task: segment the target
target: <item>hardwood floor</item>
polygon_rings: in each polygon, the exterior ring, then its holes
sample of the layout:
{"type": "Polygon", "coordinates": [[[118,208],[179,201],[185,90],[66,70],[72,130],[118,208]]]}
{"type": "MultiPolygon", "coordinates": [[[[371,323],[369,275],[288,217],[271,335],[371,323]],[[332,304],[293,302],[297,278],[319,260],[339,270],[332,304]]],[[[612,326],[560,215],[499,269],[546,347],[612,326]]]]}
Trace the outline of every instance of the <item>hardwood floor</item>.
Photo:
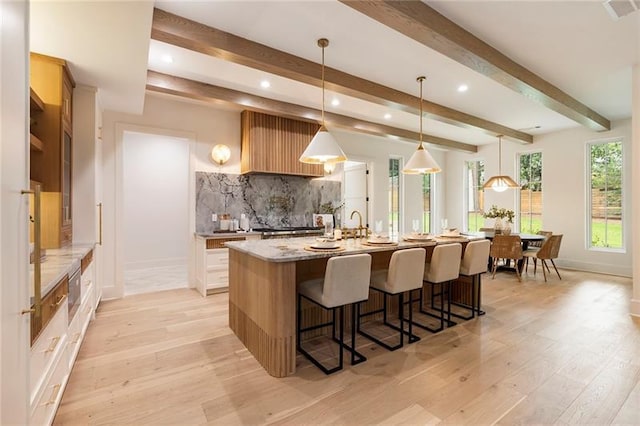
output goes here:
{"type": "Polygon", "coordinates": [[[483,276],[483,305],[488,314],[433,335],[419,330],[422,340],[391,353],[363,339],[357,342],[369,361],[327,377],[305,359],[297,356],[298,371],[294,377],[277,379],[268,375],[228,328],[227,294],[218,294],[203,299],[196,291],[183,289],[134,296],[102,303],[90,326],[55,419],[55,424],[327,424],[640,424],[640,322],[629,317],[631,279],[564,270],[562,281],[552,278],[545,284],[541,276],[526,275],[521,284],[510,273],[498,273],[495,280],[483,276]]]}

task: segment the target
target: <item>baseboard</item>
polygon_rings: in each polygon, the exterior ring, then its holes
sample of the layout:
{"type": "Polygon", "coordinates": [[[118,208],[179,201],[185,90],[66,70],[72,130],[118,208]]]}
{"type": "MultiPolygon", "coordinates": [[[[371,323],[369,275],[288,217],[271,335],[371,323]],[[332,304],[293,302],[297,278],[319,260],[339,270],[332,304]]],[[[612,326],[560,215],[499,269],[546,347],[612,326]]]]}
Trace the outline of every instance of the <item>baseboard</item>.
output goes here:
{"type": "Polygon", "coordinates": [[[596,273],[626,277],[632,277],[632,266],[622,266],[607,264],[592,262],[587,262],[564,259],[557,259],[555,262],[558,267],[565,269],[596,273]]]}
{"type": "Polygon", "coordinates": [[[640,318],[640,299],[631,299],[630,306],[630,313],[632,316],[640,318]]]}

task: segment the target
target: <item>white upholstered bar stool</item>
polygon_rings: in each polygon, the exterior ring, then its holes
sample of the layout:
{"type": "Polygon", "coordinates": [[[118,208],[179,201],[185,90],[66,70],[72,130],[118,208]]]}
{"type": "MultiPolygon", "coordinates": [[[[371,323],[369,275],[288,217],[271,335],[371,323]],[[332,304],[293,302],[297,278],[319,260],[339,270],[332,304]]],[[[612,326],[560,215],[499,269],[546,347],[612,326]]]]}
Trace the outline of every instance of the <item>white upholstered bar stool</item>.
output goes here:
{"type": "Polygon", "coordinates": [[[452,312],[452,315],[467,320],[474,318],[476,313],[483,316],[484,312],[481,309],[481,274],[488,271],[488,261],[491,243],[489,240],[483,239],[469,242],[466,247],[460,266],[459,275],[464,276],[471,277],[471,297],[472,305],[470,306],[456,302],[451,302],[455,305],[472,310],[470,316],[463,316],[452,312]]]}
{"type": "Polygon", "coordinates": [[[355,365],[366,360],[365,356],[357,352],[355,346],[356,319],[359,309],[359,303],[368,299],[371,270],[371,256],[367,254],[352,255],[332,257],[328,260],[324,277],[301,282],[298,288],[297,313],[297,349],[315,365],[321,369],[326,375],[343,369],[343,347],[351,352],[351,364],[355,365]],[[302,347],[301,334],[306,331],[313,330],[332,325],[332,337],[339,345],[339,361],[336,367],[328,368],[323,365],[302,347]],[[332,311],[332,321],[303,328],[301,322],[301,309],[302,297],[325,309],[332,311]],[[351,348],[344,343],[344,305],[352,305],[351,326],[351,348]],[[339,334],[339,339],[335,339],[336,308],[340,311],[339,334]]]}
{"type": "Polygon", "coordinates": [[[407,291],[411,300],[411,292],[422,288],[422,281],[424,270],[426,250],[422,248],[415,248],[395,251],[391,257],[388,269],[374,271],[371,276],[371,289],[383,293],[383,308],[362,314],[358,316],[357,330],[362,335],[391,351],[401,348],[404,344],[404,335],[407,334],[409,344],[420,340],[419,336],[414,335],[412,326],[413,318],[411,304],[409,307],[408,332],[404,330],[405,319],[404,314],[404,295],[407,291]],[[362,330],[360,319],[364,316],[383,312],[383,324],[399,332],[399,343],[394,346],[389,345],[381,340],[362,330]],[[399,326],[390,323],[387,318],[388,311],[387,296],[399,295],[398,314],[399,326]]]}
{"type": "Polygon", "coordinates": [[[458,278],[462,252],[462,247],[460,243],[438,245],[434,248],[430,262],[425,265],[424,276],[423,278],[425,283],[431,286],[431,307],[439,311],[439,315],[436,315],[424,309],[422,294],[419,301],[422,313],[440,320],[440,327],[434,328],[421,324],[415,323],[420,327],[432,332],[438,332],[444,329],[445,325],[445,319],[444,298],[446,293],[448,299],[446,312],[447,316],[447,325],[452,325],[450,303],[451,299],[450,282],[458,278]],[[436,285],[440,285],[440,308],[438,309],[433,306],[434,294],[436,285]]]}

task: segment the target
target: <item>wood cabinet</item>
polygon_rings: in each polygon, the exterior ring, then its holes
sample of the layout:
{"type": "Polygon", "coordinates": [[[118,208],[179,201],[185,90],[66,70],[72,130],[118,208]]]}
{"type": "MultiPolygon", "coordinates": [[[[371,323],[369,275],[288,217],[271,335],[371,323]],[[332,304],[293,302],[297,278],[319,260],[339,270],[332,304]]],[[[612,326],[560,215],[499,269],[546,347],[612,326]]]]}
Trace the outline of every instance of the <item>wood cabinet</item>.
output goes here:
{"type": "Polygon", "coordinates": [[[241,173],[269,173],[317,177],[324,176],[324,170],[322,165],[300,163],[299,158],[320,127],[317,123],[311,123],[244,110],[241,114],[241,173]]]}
{"type": "Polygon", "coordinates": [[[73,144],[72,117],[72,95],[75,84],[65,60],[32,53],[30,57],[31,113],[31,132],[33,136],[30,175],[31,180],[41,184],[43,193],[42,206],[42,248],[56,248],[70,244],[72,240],[72,176],[73,172],[72,155],[73,144]]]}
{"type": "Polygon", "coordinates": [[[228,269],[229,251],[224,244],[229,241],[256,240],[261,239],[261,234],[248,234],[250,235],[204,237],[198,236],[196,240],[197,249],[196,258],[196,288],[205,297],[209,294],[227,291],[229,275],[228,269]]]}

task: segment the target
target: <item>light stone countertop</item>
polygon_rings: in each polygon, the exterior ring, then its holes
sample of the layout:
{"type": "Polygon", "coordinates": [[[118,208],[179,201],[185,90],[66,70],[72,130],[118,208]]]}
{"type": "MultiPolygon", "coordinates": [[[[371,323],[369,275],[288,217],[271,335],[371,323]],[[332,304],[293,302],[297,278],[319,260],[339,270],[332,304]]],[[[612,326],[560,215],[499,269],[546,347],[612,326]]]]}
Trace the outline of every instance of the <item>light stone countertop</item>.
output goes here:
{"type": "MultiPolygon", "coordinates": [[[[46,249],[46,256],[45,260],[41,265],[41,297],[45,297],[65,275],[72,272],[71,268],[74,261],[80,261],[90,250],[94,248],[94,244],[73,244],[66,247],[55,249],[46,249]]],[[[30,264],[30,295],[32,299],[34,295],[34,265],[30,264]]]]}
{"type": "Polygon", "coordinates": [[[228,248],[271,262],[288,262],[330,257],[334,256],[402,249],[416,247],[426,247],[455,242],[465,242],[479,238],[462,236],[455,238],[435,238],[435,241],[413,241],[395,240],[399,245],[365,245],[366,240],[354,239],[343,240],[337,242],[346,250],[308,251],[304,249],[316,241],[315,237],[294,238],[284,239],[250,240],[224,243],[228,248]]]}
{"type": "Polygon", "coordinates": [[[236,237],[250,235],[261,235],[261,232],[246,231],[231,231],[227,232],[203,233],[195,233],[196,237],[205,238],[223,238],[236,237]]]}

